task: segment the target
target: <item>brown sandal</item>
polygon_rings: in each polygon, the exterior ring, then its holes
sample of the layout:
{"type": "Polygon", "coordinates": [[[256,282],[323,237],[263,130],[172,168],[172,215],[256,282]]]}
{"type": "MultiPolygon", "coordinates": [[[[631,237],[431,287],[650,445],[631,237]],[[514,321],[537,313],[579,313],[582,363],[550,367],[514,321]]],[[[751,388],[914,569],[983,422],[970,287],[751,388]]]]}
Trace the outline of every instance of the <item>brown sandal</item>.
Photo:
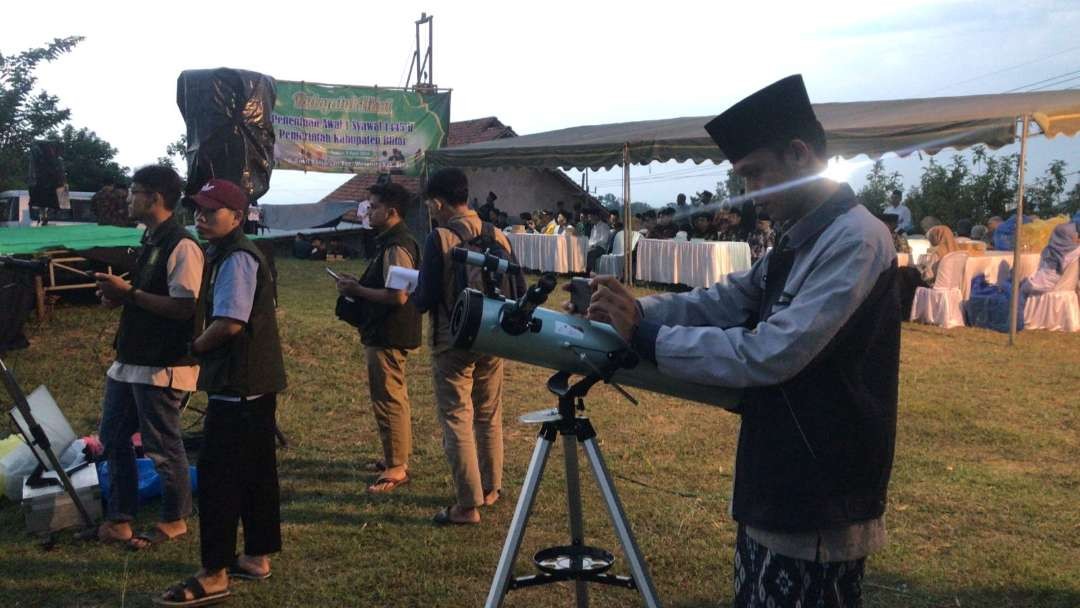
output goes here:
{"type": "Polygon", "coordinates": [[[380,476],[372,485],[368,486],[366,491],[371,494],[377,494],[388,493],[400,486],[408,484],[411,480],[407,473],[404,478],[393,478],[380,476]]]}

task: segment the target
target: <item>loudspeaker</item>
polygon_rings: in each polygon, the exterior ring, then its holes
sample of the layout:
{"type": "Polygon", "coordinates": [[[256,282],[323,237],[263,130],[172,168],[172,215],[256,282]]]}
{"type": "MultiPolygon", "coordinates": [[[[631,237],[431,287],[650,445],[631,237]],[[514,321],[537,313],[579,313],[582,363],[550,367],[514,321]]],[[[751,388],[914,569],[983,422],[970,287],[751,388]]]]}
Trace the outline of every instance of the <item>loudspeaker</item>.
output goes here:
{"type": "Polygon", "coordinates": [[[250,202],[254,202],[268,190],[273,164],[273,152],[275,137],[271,116],[276,99],[276,83],[273,78],[256,72],[226,68],[182,71],[177,81],[177,103],[186,124],[188,173],[185,194],[194,195],[211,177],[231,180],[248,193],[250,202]]]}
{"type": "Polygon", "coordinates": [[[63,160],[63,151],[62,144],[57,141],[34,141],[30,149],[30,164],[28,180],[30,205],[35,207],[58,208],[70,208],[70,203],[68,197],[66,176],[63,160]]]}

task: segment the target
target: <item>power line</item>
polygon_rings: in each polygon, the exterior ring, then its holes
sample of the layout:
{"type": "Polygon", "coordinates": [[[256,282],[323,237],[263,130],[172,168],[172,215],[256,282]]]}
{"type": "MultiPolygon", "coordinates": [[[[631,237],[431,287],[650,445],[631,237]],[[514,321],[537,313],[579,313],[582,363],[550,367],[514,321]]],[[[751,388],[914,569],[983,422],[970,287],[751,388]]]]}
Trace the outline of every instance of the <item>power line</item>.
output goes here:
{"type": "MultiPolygon", "coordinates": [[[[1075,75],[1080,74],[1080,70],[1068,72],[1028,84],[1005,91],[1005,93],[1010,93],[1017,92],[1036,86],[1063,78],[1075,75]]],[[[1032,89],[1036,91],[1040,89],[1032,89]]]]}
{"type": "Polygon", "coordinates": [[[1041,57],[1020,63],[997,70],[978,75],[963,81],[956,82],[931,92],[932,93],[941,91],[980,80],[985,78],[1023,67],[1078,50],[1080,50],[1080,46],[1075,46],[1041,57]]]}

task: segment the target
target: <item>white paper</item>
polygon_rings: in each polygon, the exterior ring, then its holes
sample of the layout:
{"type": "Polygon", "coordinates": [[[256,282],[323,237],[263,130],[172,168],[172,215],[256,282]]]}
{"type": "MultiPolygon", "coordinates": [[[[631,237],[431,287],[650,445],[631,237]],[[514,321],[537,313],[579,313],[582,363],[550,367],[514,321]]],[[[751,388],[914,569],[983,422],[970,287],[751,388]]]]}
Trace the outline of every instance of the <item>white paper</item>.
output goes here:
{"type": "Polygon", "coordinates": [[[418,270],[391,265],[389,271],[386,282],[386,288],[390,289],[403,290],[411,294],[417,287],[419,274],[418,270]]]}

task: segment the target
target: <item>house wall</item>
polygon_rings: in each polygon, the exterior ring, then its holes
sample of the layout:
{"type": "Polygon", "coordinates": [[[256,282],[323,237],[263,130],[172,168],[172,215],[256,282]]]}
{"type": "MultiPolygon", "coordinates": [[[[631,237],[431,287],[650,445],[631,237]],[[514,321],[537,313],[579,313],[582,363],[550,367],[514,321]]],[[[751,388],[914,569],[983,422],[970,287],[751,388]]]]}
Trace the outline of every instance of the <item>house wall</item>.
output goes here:
{"type": "Polygon", "coordinates": [[[495,203],[496,208],[507,212],[512,222],[523,212],[532,212],[542,208],[554,210],[556,201],[561,200],[565,202],[565,208],[572,209],[575,202],[583,201],[584,193],[569,181],[565,180],[548,170],[538,169],[474,169],[465,171],[469,180],[470,202],[475,198],[478,206],[485,202],[488,192],[494,192],[498,198],[495,203]]]}

